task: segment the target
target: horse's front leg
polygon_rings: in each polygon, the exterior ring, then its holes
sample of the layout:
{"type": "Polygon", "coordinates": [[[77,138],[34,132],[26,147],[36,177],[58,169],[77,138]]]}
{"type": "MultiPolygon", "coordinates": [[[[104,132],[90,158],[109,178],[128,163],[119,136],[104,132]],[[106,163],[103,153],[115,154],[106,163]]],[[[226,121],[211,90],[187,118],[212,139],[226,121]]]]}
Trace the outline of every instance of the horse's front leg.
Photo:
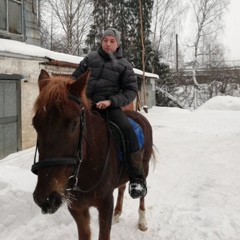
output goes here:
{"type": "Polygon", "coordinates": [[[119,222],[119,218],[120,218],[122,212],[123,204],[124,193],[126,188],[126,184],[123,185],[118,188],[118,195],[116,205],[114,210],[113,219],[112,218],[113,223],[115,223],[119,222]]]}
{"type": "Polygon", "coordinates": [[[99,214],[99,240],[110,240],[110,235],[112,218],[113,210],[113,195],[111,195],[107,198],[103,199],[101,199],[101,202],[97,207],[99,214]]]}
{"type": "Polygon", "coordinates": [[[77,225],[78,231],[78,239],[81,240],[91,240],[91,235],[90,222],[90,218],[89,209],[81,210],[70,208],[69,209],[69,210],[75,221],[77,225]]]}

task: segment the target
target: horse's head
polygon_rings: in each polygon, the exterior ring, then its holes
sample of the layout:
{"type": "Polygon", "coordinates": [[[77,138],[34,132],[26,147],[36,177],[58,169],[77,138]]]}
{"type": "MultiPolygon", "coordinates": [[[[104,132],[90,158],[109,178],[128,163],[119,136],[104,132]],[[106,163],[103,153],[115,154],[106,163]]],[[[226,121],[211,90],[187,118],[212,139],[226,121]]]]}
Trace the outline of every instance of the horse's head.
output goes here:
{"type": "Polygon", "coordinates": [[[41,70],[38,81],[39,88],[40,92],[34,106],[34,110],[33,125],[37,133],[37,146],[39,153],[39,161],[34,163],[32,170],[38,175],[38,180],[36,188],[33,195],[36,203],[41,208],[43,213],[54,213],[66,199],[68,204],[70,200],[67,189],[69,182],[69,178],[73,173],[75,167],[76,167],[79,155],[79,140],[83,130],[81,127],[82,116],[84,112],[84,108],[88,108],[90,104],[85,95],[85,91],[87,82],[90,72],[88,71],[75,81],[68,77],[64,77],[50,76],[45,70],[41,70]]]}

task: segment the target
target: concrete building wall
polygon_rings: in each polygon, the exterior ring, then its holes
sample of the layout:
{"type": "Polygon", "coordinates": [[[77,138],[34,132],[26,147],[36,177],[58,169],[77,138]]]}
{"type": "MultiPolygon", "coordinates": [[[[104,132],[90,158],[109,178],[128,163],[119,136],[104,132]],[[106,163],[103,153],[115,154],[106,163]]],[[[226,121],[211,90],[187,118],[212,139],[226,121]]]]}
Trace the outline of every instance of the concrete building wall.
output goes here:
{"type": "Polygon", "coordinates": [[[27,59],[23,59],[10,57],[5,57],[1,56],[0,59],[1,62],[0,67],[0,73],[11,74],[21,74],[24,78],[20,80],[21,96],[21,118],[20,120],[21,126],[20,126],[22,134],[21,144],[20,149],[26,149],[35,145],[36,140],[36,136],[35,131],[32,126],[32,116],[33,118],[32,108],[35,100],[38,94],[38,88],[37,81],[40,70],[40,60],[27,59]]]}

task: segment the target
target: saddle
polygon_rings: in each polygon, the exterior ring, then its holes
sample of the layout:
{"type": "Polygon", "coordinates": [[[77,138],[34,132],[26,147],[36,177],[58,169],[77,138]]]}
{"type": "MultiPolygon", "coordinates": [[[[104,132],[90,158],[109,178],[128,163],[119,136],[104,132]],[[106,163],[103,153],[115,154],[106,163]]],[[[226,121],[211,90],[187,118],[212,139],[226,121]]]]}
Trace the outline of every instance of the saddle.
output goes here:
{"type": "MultiPolygon", "coordinates": [[[[111,121],[106,117],[102,115],[97,111],[93,107],[92,112],[95,114],[102,117],[106,122],[108,126],[108,129],[110,134],[113,138],[115,145],[118,151],[118,157],[120,161],[125,160],[126,158],[126,149],[124,136],[121,130],[118,126],[118,125],[111,121]]],[[[138,141],[139,146],[140,150],[143,146],[144,142],[144,136],[142,127],[135,121],[129,117],[128,118],[128,119],[132,125],[138,141]]]]}
{"type": "MultiPolygon", "coordinates": [[[[117,149],[118,149],[118,157],[120,161],[124,160],[126,157],[126,151],[125,140],[122,132],[118,126],[118,125],[111,121],[109,121],[110,134],[112,135],[117,149]]],[[[144,136],[142,128],[139,124],[132,119],[130,118],[128,118],[128,119],[133,127],[135,133],[138,141],[139,147],[141,149],[144,143],[144,136]]]]}

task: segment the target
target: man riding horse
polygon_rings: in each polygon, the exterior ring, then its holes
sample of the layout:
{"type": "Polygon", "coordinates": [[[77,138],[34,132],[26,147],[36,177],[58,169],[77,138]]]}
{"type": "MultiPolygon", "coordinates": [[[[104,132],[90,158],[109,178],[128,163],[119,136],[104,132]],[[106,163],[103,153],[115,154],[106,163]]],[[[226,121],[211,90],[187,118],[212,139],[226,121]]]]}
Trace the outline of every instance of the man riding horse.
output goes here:
{"type": "Polygon", "coordinates": [[[88,98],[92,100],[94,109],[98,111],[101,115],[118,125],[124,136],[125,140],[127,159],[129,167],[129,178],[130,182],[129,187],[129,193],[132,198],[139,198],[144,197],[147,193],[146,178],[145,180],[142,158],[137,138],[132,126],[122,108],[132,102],[137,97],[137,80],[131,65],[122,55],[122,51],[120,43],[120,32],[113,28],[108,28],[103,34],[101,42],[101,47],[96,51],[89,53],[80,63],[72,75],[72,79],[77,79],[90,68],[91,71],[86,92],[88,98]]]}

